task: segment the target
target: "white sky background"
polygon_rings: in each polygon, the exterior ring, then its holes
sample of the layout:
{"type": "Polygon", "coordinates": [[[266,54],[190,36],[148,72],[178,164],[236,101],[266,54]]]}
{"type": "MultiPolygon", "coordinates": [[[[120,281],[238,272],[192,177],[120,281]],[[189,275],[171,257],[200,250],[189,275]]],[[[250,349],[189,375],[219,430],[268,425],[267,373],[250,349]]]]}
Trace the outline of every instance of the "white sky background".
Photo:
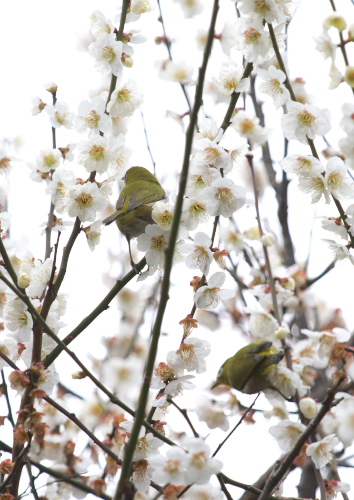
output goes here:
{"type": "MultiPolygon", "coordinates": [[[[34,162],[40,148],[51,147],[51,129],[46,113],[31,117],[31,99],[38,94],[48,104],[52,97],[42,88],[49,80],[58,83],[58,99],[66,101],[75,113],[80,101],[86,99],[102,85],[103,77],[93,68],[93,59],[85,52],[77,50],[78,41],[89,34],[89,15],[98,8],[109,18],[114,18],[116,2],[108,0],[76,2],[64,0],[60,2],[19,0],[3,3],[0,9],[0,66],[2,70],[0,101],[0,137],[20,137],[23,145],[17,156],[25,162],[34,162]]],[[[178,124],[165,117],[166,108],[182,114],[188,109],[179,85],[159,80],[154,65],[155,59],[167,59],[165,46],[155,47],[154,38],[162,33],[156,4],[152,1],[153,11],[132,26],[148,38],[147,43],[135,46],[135,67],[130,71],[125,68],[124,75],[136,80],[145,97],[143,109],[151,147],[157,166],[157,175],[167,189],[174,184],[163,179],[181,169],[184,139],[178,124]]],[[[323,19],[331,12],[329,0],[303,0],[289,28],[289,65],[291,77],[303,77],[308,83],[308,92],[316,96],[315,105],[331,108],[333,121],[332,129],[327,138],[336,148],[338,139],[344,135],[338,127],[342,102],[353,102],[353,94],[345,84],[333,91],[328,91],[329,61],[323,62],[322,56],[315,51],[313,37],[321,35],[323,19]]],[[[104,231],[101,246],[91,254],[83,235],[78,238],[69,261],[68,277],[63,286],[63,292],[70,292],[68,312],[64,319],[68,326],[60,332],[67,335],[102,299],[109,290],[102,282],[102,272],[108,269],[106,249],[109,244],[118,245],[120,239],[113,225],[104,231]]],[[[9,211],[13,217],[10,236],[32,251],[35,258],[43,258],[45,241],[38,238],[41,231],[40,224],[46,220],[50,199],[44,195],[45,186],[29,180],[29,170],[25,163],[16,163],[10,178],[9,211]]],[[[245,426],[228,443],[219,458],[226,463],[231,450],[232,467],[224,473],[250,484],[279,456],[278,446],[267,430],[261,423],[255,426],[245,426]],[[263,444],[261,450],[255,454],[254,448],[245,446],[247,440],[263,444]],[[236,449],[242,433],[242,452],[236,449]],[[237,470],[242,470],[242,478],[238,477],[237,470]],[[263,456],[267,449],[267,463],[263,456]]],[[[161,0],[168,35],[175,41],[172,51],[175,62],[184,58],[197,68],[201,59],[201,52],[196,50],[194,39],[198,26],[208,29],[212,0],[205,1],[206,7],[200,18],[185,20],[177,4],[169,0],[161,0]]],[[[165,329],[170,334],[162,340],[162,352],[175,348],[180,339],[180,328],[175,326],[191,309],[192,295],[188,280],[196,273],[192,271],[184,275],[173,274],[173,281],[178,287],[172,288],[165,329]]],[[[353,328],[352,293],[342,293],[353,280],[354,267],[344,262],[316,286],[332,307],[341,307],[349,328],[353,328]]],[[[308,197],[297,191],[296,182],[290,185],[290,225],[299,260],[307,257],[309,232],[311,228],[313,208],[308,197]]],[[[200,327],[195,336],[207,339],[213,346],[212,354],[206,361],[211,370],[198,379],[198,387],[207,387],[222,361],[242,345],[240,332],[220,331],[215,334],[200,327]]],[[[104,353],[99,337],[103,333],[107,336],[116,334],[117,313],[113,307],[97,319],[73,346],[77,353],[87,352],[87,344],[98,357],[104,353]]],[[[132,165],[141,165],[152,168],[146,146],[140,113],[136,112],[128,123],[127,146],[133,150],[132,165]]],[[[333,237],[319,230],[319,220],[315,225],[310,273],[311,278],[322,271],[331,260],[330,252],[320,238],[333,237]]],[[[57,363],[58,371],[64,373],[64,380],[81,394],[92,386],[88,381],[71,382],[71,373],[78,368],[63,353],[57,363]]],[[[223,0],[216,31],[221,32],[226,17],[234,15],[234,3],[223,0]]],[[[337,0],[337,8],[349,24],[354,21],[351,0],[337,0]]],[[[57,133],[58,147],[82,139],[74,132],[60,129],[57,133]]],[[[215,76],[222,62],[228,62],[215,39],[216,52],[208,76],[215,76]]],[[[268,105],[268,126],[278,129],[281,113],[268,105]]],[[[242,214],[246,221],[243,228],[255,224],[253,210],[244,208],[242,214]]],[[[321,202],[317,208],[317,215],[337,215],[335,208],[328,208],[321,202]]],[[[273,143],[274,159],[282,159],[283,142],[279,135],[279,147],[273,143]]],[[[290,145],[290,152],[309,153],[309,149],[296,143],[290,145]]],[[[218,443],[225,436],[222,431],[214,431],[210,443],[218,443]]],[[[220,124],[226,108],[220,104],[214,116],[220,124]]],[[[194,395],[186,395],[183,405],[192,405],[194,395]]],[[[325,146],[319,137],[315,142],[319,151],[325,146]]],[[[275,206],[272,195],[268,194],[268,207],[275,206]]],[[[338,68],[343,69],[341,55],[338,50],[338,68]]],[[[253,399],[243,396],[241,400],[246,404],[253,399]]],[[[298,491],[289,489],[285,493],[296,495],[298,491]]],[[[211,101],[205,98],[206,112],[211,101]]],[[[125,241],[121,240],[123,251],[127,250],[125,241]]],[[[271,224],[276,220],[267,213],[271,224]]],[[[163,355],[158,355],[158,361],[164,360],[163,355]]],[[[207,429],[198,424],[206,435],[207,429]]],[[[353,52],[349,60],[354,64],[353,52]]],[[[267,404],[262,399],[258,406],[267,404]]]]}

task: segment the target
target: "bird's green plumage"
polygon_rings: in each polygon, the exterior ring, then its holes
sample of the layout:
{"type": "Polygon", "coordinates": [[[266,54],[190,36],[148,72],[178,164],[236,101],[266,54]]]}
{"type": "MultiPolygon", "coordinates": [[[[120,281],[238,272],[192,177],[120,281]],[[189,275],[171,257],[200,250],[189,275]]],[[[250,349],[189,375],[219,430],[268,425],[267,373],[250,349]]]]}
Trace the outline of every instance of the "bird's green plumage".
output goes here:
{"type": "MultiPolygon", "coordinates": [[[[103,224],[108,225],[115,221],[119,229],[128,240],[130,256],[131,256],[130,243],[130,239],[138,236],[144,232],[147,225],[154,223],[151,215],[153,204],[166,198],[165,192],[156,177],[143,167],[132,167],[126,173],[124,179],[126,184],[120,194],[116,204],[116,211],[110,216],[103,220],[103,224]]],[[[132,267],[136,266],[131,257],[132,267]]]]}
{"type": "Polygon", "coordinates": [[[221,367],[217,376],[217,380],[215,386],[222,384],[227,385],[247,394],[253,394],[269,388],[271,384],[270,380],[276,366],[284,356],[283,350],[278,350],[273,347],[271,342],[262,339],[248,345],[241,349],[233,356],[227,359],[221,367]]]}

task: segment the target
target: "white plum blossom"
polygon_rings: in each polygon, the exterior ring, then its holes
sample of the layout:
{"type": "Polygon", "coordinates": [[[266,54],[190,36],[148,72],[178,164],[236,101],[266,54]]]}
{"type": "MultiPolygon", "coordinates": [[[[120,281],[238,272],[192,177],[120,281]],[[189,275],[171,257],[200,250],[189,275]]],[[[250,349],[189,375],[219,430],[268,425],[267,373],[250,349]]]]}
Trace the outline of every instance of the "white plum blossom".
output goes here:
{"type": "Polygon", "coordinates": [[[162,229],[168,231],[171,227],[173,216],[174,205],[168,201],[159,201],[154,204],[152,211],[152,218],[157,225],[162,229]]]}
{"type": "Polygon", "coordinates": [[[12,216],[8,212],[4,211],[5,212],[0,212],[0,234],[3,233],[4,233],[8,230],[12,216]]]}
{"type": "Polygon", "coordinates": [[[201,191],[206,187],[211,185],[214,180],[221,178],[221,174],[217,168],[211,168],[208,163],[204,161],[197,157],[194,157],[190,165],[190,169],[187,186],[186,193],[189,197],[200,197],[201,191]]]}
{"type": "Polygon", "coordinates": [[[276,369],[272,377],[272,386],[276,388],[284,397],[289,398],[295,395],[296,390],[299,391],[300,396],[305,396],[308,387],[304,385],[299,375],[293,371],[284,366],[277,365],[276,369]]]}
{"type": "Polygon", "coordinates": [[[183,12],[185,17],[188,18],[192,17],[200,13],[203,9],[204,5],[202,1],[200,0],[174,0],[178,3],[179,3],[183,12]]]}
{"type": "Polygon", "coordinates": [[[323,239],[321,240],[325,242],[329,245],[329,249],[333,252],[333,259],[335,262],[340,261],[347,259],[354,265],[354,256],[350,251],[347,244],[342,244],[330,239],[323,239]]]}
{"type": "Polygon", "coordinates": [[[159,484],[165,484],[170,483],[177,486],[185,484],[184,474],[187,463],[187,455],[185,451],[175,446],[171,446],[166,453],[166,457],[159,455],[154,455],[149,457],[148,461],[153,470],[152,479],[159,484]]]}
{"type": "Polygon", "coordinates": [[[294,422],[290,420],[286,419],[281,421],[275,426],[270,427],[269,430],[270,434],[276,438],[280,447],[284,451],[289,451],[293,448],[301,434],[306,430],[306,426],[298,422],[294,422]]]}
{"type": "Polygon", "coordinates": [[[94,20],[91,26],[91,32],[95,39],[97,40],[103,35],[113,35],[114,33],[114,27],[112,23],[109,19],[107,20],[104,14],[100,11],[96,10],[93,14],[94,18],[94,20]]]}
{"type": "Polygon", "coordinates": [[[326,167],[325,180],[325,184],[330,194],[339,199],[344,199],[349,197],[353,195],[354,191],[353,187],[353,183],[347,173],[347,169],[345,164],[341,158],[336,156],[331,158],[327,163],[326,167]]]}
{"type": "Polygon", "coordinates": [[[354,131],[354,104],[348,102],[343,104],[341,110],[343,114],[343,116],[339,124],[342,129],[348,134],[352,134],[354,131]]]}
{"type": "Polygon", "coordinates": [[[330,197],[325,184],[325,180],[323,176],[319,174],[312,174],[308,176],[300,176],[298,186],[299,190],[307,194],[311,194],[312,198],[311,203],[315,203],[319,201],[323,195],[327,204],[330,203],[330,197]]]}
{"type": "Polygon", "coordinates": [[[187,85],[193,84],[193,78],[194,66],[188,66],[185,61],[180,61],[176,63],[169,60],[164,64],[163,70],[160,74],[162,78],[173,82],[177,82],[182,84],[187,85]]]}
{"type": "Polygon", "coordinates": [[[235,23],[231,23],[230,21],[226,21],[222,31],[216,38],[220,41],[223,52],[228,56],[230,56],[232,48],[236,45],[238,38],[238,32],[235,23]]]}
{"type": "Polygon", "coordinates": [[[336,52],[337,46],[333,42],[327,31],[323,31],[321,35],[319,37],[315,37],[314,40],[316,43],[315,48],[323,55],[324,59],[331,58],[333,62],[334,61],[336,56],[336,52]]]}
{"type": "Polygon", "coordinates": [[[220,239],[224,242],[225,248],[229,251],[235,251],[237,256],[244,248],[244,236],[238,232],[230,226],[220,228],[220,239]]]}
{"type": "Polygon", "coordinates": [[[320,332],[303,329],[301,330],[303,334],[307,335],[312,342],[317,346],[318,354],[320,358],[329,358],[336,343],[341,343],[349,341],[351,336],[347,330],[343,328],[336,327],[331,331],[322,331],[320,332]]]}
{"type": "Polygon", "coordinates": [[[217,272],[210,276],[208,281],[208,285],[201,286],[197,291],[194,297],[194,302],[198,308],[208,310],[212,310],[216,308],[219,304],[221,300],[227,300],[233,298],[237,292],[227,289],[221,289],[221,288],[225,281],[226,277],[225,273],[221,272],[217,272]]]}
{"type": "Polygon", "coordinates": [[[208,212],[208,207],[207,203],[200,194],[193,197],[185,198],[183,204],[181,219],[181,225],[191,231],[197,228],[200,223],[202,224],[210,220],[210,216],[208,212]]]}
{"type": "Polygon", "coordinates": [[[149,265],[155,268],[164,267],[165,251],[168,244],[169,232],[154,224],[146,225],[145,232],[137,237],[137,246],[138,250],[142,252],[146,252],[146,260],[149,265]]]}
{"type": "Polygon", "coordinates": [[[304,177],[312,176],[316,174],[320,174],[324,172],[324,168],[321,163],[318,159],[312,156],[301,155],[297,154],[291,154],[284,158],[280,163],[281,166],[284,171],[289,173],[293,173],[300,176],[306,176],[304,177]]]}
{"type": "Polygon", "coordinates": [[[268,137],[268,133],[267,129],[261,126],[259,118],[256,117],[240,109],[232,119],[232,125],[235,129],[241,136],[246,138],[250,141],[252,149],[254,149],[259,146],[263,144],[267,141],[268,137]]]}
{"type": "Polygon", "coordinates": [[[206,369],[206,363],[204,358],[208,356],[211,351],[210,344],[206,341],[193,337],[189,337],[182,343],[177,351],[170,351],[167,355],[167,363],[174,370],[176,374],[181,374],[185,369],[189,372],[194,371],[198,373],[203,373],[206,369]]]}
{"type": "Polygon", "coordinates": [[[349,168],[354,169],[354,141],[353,141],[351,136],[347,136],[345,137],[340,139],[338,143],[341,152],[345,155],[346,159],[346,163],[349,168]]]}
{"type": "Polygon", "coordinates": [[[268,312],[264,308],[255,309],[249,308],[245,311],[250,314],[249,323],[249,329],[253,336],[257,339],[268,339],[273,341],[275,338],[274,334],[279,326],[278,321],[268,312]]]}
{"type": "Polygon", "coordinates": [[[331,218],[324,217],[321,221],[321,225],[323,229],[329,231],[333,232],[342,238],[346,240],[348,239],[348,234],[346,229],[344,226],[342,221],[340,217],[337,218],[333,217],[329,217],[331,218]]]}
{"type": "Polygon", "coordinates": [[[219,428],[226,432],[229,427],[229,423],[227,417],[224,412],[222,408],[217,403],[213,402],[205,395],[202,395],[197,398],[196,403],[196,412],[198,417],[200,421],[205,421],[210,430],[211,429],[219,428]]]}
{"type": "Polygon", "coordinates": [[[257,74],[266,82],[259,85],[259,90],[269,95],[273,98],[274,104],[277,109],[291,99],[290,93],[284,84],[286,77],[285,73],[271,65],[268,70],[258,69],[257,74]]]}
{"type": "Polygon", "coordinates": [[[91,138],[91,140],[78,143],[78,148],[80,151],[77,162],[83,164],[88,172],[96,171],[101,174],[105,173],[108,169],[108,167],[113,160],[114,154],[108,141],[103,137],[98,135],[91,138]]]}
{"type": "Polygon", "coordinates": [[[281,124],[285,137],[290,140],[292,139],[296,139],[302,143],[307,144],[307,138],[314,139],[318,135],[322,136],[328,133],[331,127],[330,122],[330,113],[327,108],[321,109],[314,105],[308,104],[302,104],[298,102],[290,101],[287,103],[288,113],[283,116],[281,120],[281,124]]]}
{"type": "Polygon", "coordinates": [[[221,178],[214,181],[211,186],[207,187],[203,190],[203,196],[208,204],[207,209],[209,214],[213,216],[221,215],[224,217],[231,217],[235,211],[239,210],[246,202],[245,191],[242,187],[234,184],[231,179],[221,178]]]}
{"type": "Polygon", "coordinates": [[[206,138],[217,143],[219,143],[224,133],[223,129],[220,128],[215,121],[209,118],[204,118],[201,122],[199,126],[199,130],[194,135],[194,140],[206,138]]]}
{"type": "Polygon", "coordinates": [[[75,117],[74,113],[70,112],[68,104],[62,101],[58,101],[53,105],[46,105],[44,109],[48,113],[52,127],[57,128],[63,126],[68,129],[71,129],[73,126],[73,121],[75,117]]]}
{"type": "Polygon", "coordinates": [[[100,133],[108,133],[111,129],[111,118],[105,113],[106,103],[108,95],[108,92],[104,91],[100,95],[93,98],[91,102],[87,100],[81,101],[78,108],[78,115],[74,122],[76,129],[79,133],[84,133],[89,130],[89,138],[100,133]]]}
{"type": "Polygon", "coordinates": [[[235,23],[238,34],[236,45],[243,55],[247,62],[257,63],[260,58],[265,58],[270,46],[269,34],[265,31],[261,21],[254,18],[239,17],[235,23]]]}
{"type": "Polygon", "coordinates": [[[96,213],[105,209],[108,203],[107,199],[98,187],[96,183],[87,182],[83,184],[78,184],[70,189],[68,196],[69,200],[67,206],[67,210],[70,217],[79,217],[82,223],[87,221],[92,222],[96,220],[96,213]]]}
{"type": "Polygon", "coordinates": [[[29,337],[31,333],[33,325],[33,321],[32,317],[28,311],[27,307],[21,300],[15,299],[10,301],[9,301],[6,307],[5,314],[4,318],[7,329],[14,333],[16,332],[25,338],[29,337]]]}
{"type": "Polygon", "coordinates": [[[264,20],[268,23],[272,23],[275,21],[276,23],[285,22],[285,16],[281,8],[282,2],[278,2],[274,0],[242,0],[239,10],[245,15],[257,20],[261,22],[264,20]]]}
{"type": "Polygon", "coordinates": [[[326,465],[332,460],[333,456],[332,452],[333,450],[339,442],[338,437],[334,434],[330,434],[324,438],[320,441],[315,442],[309,445],[306,450],[306,454],[312,459],[316,468],[319,469],[326,465]]]}
{"type": "Polygon", "coordinates": [[[99,220],[89,226],[83,229],[85,233],[90,250],[93,251],[98,244],[100,243],[100,238],[102,233],[103,227],[102,222],[103,221],[99,220]]]}
{"type": "MultiPolygon", "coordinates": [[[[10,359],[14,361],[16,361],[19,357],[19,348],[17,343],[14,339],[7,336],[3,336],[0,340],[0,351],[4,354],[10,359]]],[[[0,358],[0,369],[3,369],[4,367],[8,368],[8,364],[6,360],[1,357],[0,358]]]]}
{"type": "Polygon", "coordinates": [[[242,66],[228,65],[229,66],[223,65],[220,70],[217,78],[213,78],[213,80],[216,85],[223,94],[230,95],[235,92],[241,93],[247,90],[249,86],[250,82],[249,78],[243,78],[243,74],[244,70],[242,66]]]}
{"type": "Polygon", "coordinates": [[[196,157],[197,159],[201,159],[202,161],[207,163],[210,167],[214,167],[218,169],[223,169],[225,173],[229,172],[232,168],[232,158],[230,154],[225,151],[225,149],[215,142],[207,138],[194,141],[193,147],[198,150],[196,157]]]}
{"type": "Polygon", "coordinates": [[[54,172],[51,180],[48,184],[46,190],[46,194],[52,194],[52,202],[55,206],[57,212],[61,214],[65,211],[69,202],[68,194],[71,188],[71,187],[75,186],[76,182],[75,176],[73,172],[65,169],[59,169],[54,172]]]}
{"type": "Polygon", "coordinates": [[[185,480],[187,484],[206,484],[210,479],[213,474],[217,474],[221,471],[223,464],[221,461],[215,458],[209,458],[210,454],[210,447],[200,438],[189,438],[185,444],[188,450],[186,470],[185,473],[185,480]]]}
{"type": "Polygon", "coordinates": [[[104,34],[96,41],[91,43],[89,46],[89,51],[91,55],[95,60],[94,64],[96,69],[100,71],[105,75],[112,73],[116,76],[119,76],[122,72],[123,66],[121,61],[122,51],[122,47],[123,45],[121,41],[116,41],[115,36],[116,35],[104,34]]]}
{"type": "Polygon", "coordinates": [[[202,232],[197,232],[194,237],[194,244],[187,243],[181,249],[188,254],[185,261],[187,267],[193,269],[198,269],[206,276],[208,275],[210,266],[213,260],[213,254],[210,249],[211,243],[211,238],[206,234],[202,232]]]}
{"type": "Polygon", "coordinates": [[[38,96],[36,96],[31,100],[32,108],[32,116],[35,116],[42,112],[46,105],[38,96]]]}
{"type": "Polygon", "coordinates": [[[62,157],[61,152],[57,149],[45,148],[47,149],[41,149],[39,154],[36,158],[36,162],[38,167],[41,172],[49,172],[55,170],[59,166],[62,157]]]}
{"type": "Polygon", "coordinates": [[[119,88],[115,89],[112,94],[109,102],[107,106],[107,111],[111,117],[119,117],[132,116],[135,110],[140,107],[143,102],[143,95],[137,88],[136,82],[130,79],[127,83],[122,84],[119,88]]]}
{"type": "Polygon", "coordinates": [[[196,387],[194,383],[190,381],[190,380],[195,377],[191,375],[186,375],[175,379],[169,382],[164,392],[164,393],[172,398],[174,398],[178,396],[183,393],[183,390],[192,390],[196,387]]]}
{"type": "Polygon", "coordinates": [[[27,288],[27,292],[32,298],[36,297],[40,297],[44,291],[49,281],[52,272],[53,264],[52,259],[46,259],[43,263],[39,260],[37,258],[34,262],[34,266],[30,273],[30,283],[27,288]]]}
{"type": "Polygon", "coordinates": [[[165,444],[161,440],[155,437],[150,432],[145,436],[138,439],[136,448],[133,457],[133,462],[138,462],[136,461],[142,460],[150,456],[158,453],[158,448],[165,444]]]}

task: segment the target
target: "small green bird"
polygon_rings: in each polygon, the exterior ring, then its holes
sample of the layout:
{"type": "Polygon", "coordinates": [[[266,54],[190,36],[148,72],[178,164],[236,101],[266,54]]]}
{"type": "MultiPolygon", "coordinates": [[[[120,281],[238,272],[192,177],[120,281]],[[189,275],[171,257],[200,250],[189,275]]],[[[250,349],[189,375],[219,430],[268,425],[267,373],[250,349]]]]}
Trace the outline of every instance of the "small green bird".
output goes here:
{"type": "Polygon", "coordinates": [[[261,339],[250,344],[241,349],[233,356],[227,359],[221,367],[218,373],[216,383],[211,387],[213,388],[221,384],[227,385],[247,394],[254,394],[271,387],[271,377],[277,365],[284,357],[284,351],[275,349],[272,345],[272,342],[261,339]]]}
{"type": "Polygon", "coordinates": [[[153,205],[158,201],[166,199],[166,194],[156,177],[143,167],[136,166],[129,169],[126,173],[123,179],[126,184],[120,194],[116,204],[116,211],[110,216],[103,220],[103,224],[108,225],[115,221],[120,231],[126,238],[128,242],[131,264],[134,270],[139,272],[132,258],[130,240],[142,234],[148,224],[154,224],[151,214],[153,205]]]}

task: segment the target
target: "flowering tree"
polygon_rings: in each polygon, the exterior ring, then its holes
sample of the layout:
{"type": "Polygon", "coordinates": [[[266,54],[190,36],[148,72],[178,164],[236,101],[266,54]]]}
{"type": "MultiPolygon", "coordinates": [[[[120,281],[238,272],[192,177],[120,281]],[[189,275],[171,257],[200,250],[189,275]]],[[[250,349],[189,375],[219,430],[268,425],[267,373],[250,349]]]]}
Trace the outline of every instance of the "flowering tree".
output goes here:
{"type": "MultiPolygon", "coordinates": [[[[7,500],[29,496],[36,499],[82,498],[88,495],[106,499],[185,498],[270,498],[283,486],[285,495],[294,495],[289,484],[296,473],[299,497],[316,498],[317,487],[322,500],[342,494],[344,499],[351,486],[340,478],[351,465],[349,450],[354,440],[353,353],[351,337],[337,308],[318,309],[320,302],[308,291],[343,260],[353,263],[354,192],[351,171],[354,164],[354,104],[343,101],[341,119],[332,123],[329,109],[318,106],[301,78],[291,79],[291,62],[287,57],[287,30],[297,5],[291,0],[210,1],[205,7],[200,0],[166,3],[166,11],[183,11],[185,35],[193,45],[196,26],[200,61],[174,61],[172,49],[179,44],[168,36],[159,0],[153,6],[159,17],[161,32],[155,41],[165,57],[156,64],[160,79],[183,96],[183,112],[171,111],[175,103],[169,101],[166,120],[152,122],[157,129],[173,119],[183,140],[181,162],[174,171],[172,154],[160,144],[166,169],[155,160],[149,137],[155,137],[140,114],[147,143],[138,146],[150,153],[152,177],[140,179],[130,160],[137,133],[130,122],[142,109],[145,88],[149,94],[149,75],[142,73],[138,81],[132,78],[133,62],[146,38],[141,33],[153,15],[149,1],[123,0],[113,23],[102,11],[94,12],[88,49],[96,69],[107,78],[95,95],[78,103],[78,114],[72,113],[55,83],[46,84],[46,97],[33,99],[33,115],[43,115],[52,131],[52,145],[38,143],[35,163],[28,163],[31,181],[41,183],[50,208],[41,240],[44,260],[11,236],[11,212],[3,201],[0,224],[2,334],[0,348],[3,428],[0,499],[7,500]],[[90,289],[98,304],[65,334],[66,304],[83,310],[82,297],[63,293],[77,278],[81,262],[70,268],[75,248],[85,239],[94,256],[104,244],[107,233],[113,241],[104,258],[112,265],[104,279],[111,288],[103,299],[90,289]],[[322,229],[333,233],[320,246],[328,245],[334,256],[316,277],[308,277],[310,252],[305,262],[296,260],[296,250],[303,242],[293,240],[288,215],[289,182],[296,179],[304,209],[296,208],[301,217],[314,217],[306,198],[319,207],[322,229]],[[115,320],[106,322],[102,339],[105,351],[86,358],[81,345],[89,346],[90,324],[108,314],[108,307],[116,311],[115,320]],[[255,471],[252,484],[244,482],[245,470],[252,469],[252,462],[234,467],[235,455],[242,457],[247,449],[254,458],[267,447],[280,458],[274,463],[264,462],[266,470],[255,471]],[[118,229],[105,226],[113,217],[133,248],[129,260],[127,242],[122,238],[117,254],[118,229]],[[332,147],[327,137],[332,127],[346,134],[332,147]],[[63,357],[78,366],[69,384],[63,357]],[[58,146],[64,128],[73,138],[68,145],[58,146]],[[256,433],[243,441],[241,437],[251,426],[256,433]],[[111,204],[118,188],[119,196],[115,210],[111,204]],[[219,358],[227,361],[218,372],[219,358]],[[140,260],[131,264],[139,250],[140,260]]],[[[354,30],[329,0],[332,13],[323,18],[323,31],[315,40],[316,49],[330,60],[329,87],[350,96],[354,88],[354,67],[348,64],[354,30]]],[[[13,159],[6,143],[0,152],[1,171],[8,176],[13,159]]]]}

